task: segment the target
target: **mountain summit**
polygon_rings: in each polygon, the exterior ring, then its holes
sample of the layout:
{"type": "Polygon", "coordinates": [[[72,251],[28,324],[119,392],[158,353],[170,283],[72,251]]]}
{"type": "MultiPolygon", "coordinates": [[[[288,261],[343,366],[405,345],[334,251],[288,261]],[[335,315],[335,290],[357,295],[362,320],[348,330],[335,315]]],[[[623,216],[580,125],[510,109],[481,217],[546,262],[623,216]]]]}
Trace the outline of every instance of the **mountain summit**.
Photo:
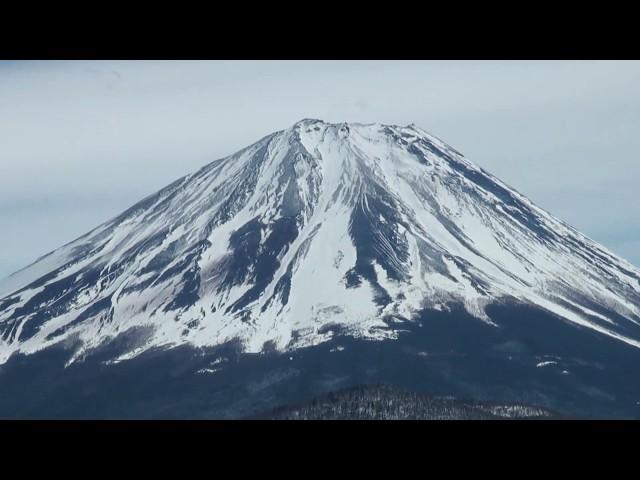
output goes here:
{"type": "Polygon", "coordinates": [[[238,340],[244,352],[289,351],[326,342],[339,330],[351,338],[395,339],[424,311],[447,312],[457,305],[489,328],[501,329],[490,313],[490,305],[519,304],[538,308],[558,320],[640,348],[640,270],[560,221],[432,135],[415,126],[345,123],[333,124],[307,118],[176,181],[83,236],[49,254],[0,283],[0,362],[5,363],[14,353],[30,354],[71,339],[76,347],[69,364],[132,329],[144,329],[145,335],[112,361],[128,360],[150,349],[181,346],[208,347],[238,340]]]}

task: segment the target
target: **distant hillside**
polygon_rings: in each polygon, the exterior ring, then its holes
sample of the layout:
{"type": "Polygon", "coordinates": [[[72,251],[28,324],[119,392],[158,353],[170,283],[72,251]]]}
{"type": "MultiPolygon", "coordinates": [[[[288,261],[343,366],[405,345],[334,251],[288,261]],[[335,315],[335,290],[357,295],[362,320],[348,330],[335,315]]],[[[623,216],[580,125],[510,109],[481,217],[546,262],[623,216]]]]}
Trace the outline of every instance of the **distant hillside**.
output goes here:
{"type": "Polygon", "coordinates": [[[282,407],[255,417],[255,419],[294,420],[490,420],[513,419],[546,419],[561,418],[558,414],[544,408],[518,404],[505,404],[486,402],[476,402],[446,397],[434,397],[427,395],[404,391],[385,385],[360,386],[327,394],[302,405],[282,407]]]}

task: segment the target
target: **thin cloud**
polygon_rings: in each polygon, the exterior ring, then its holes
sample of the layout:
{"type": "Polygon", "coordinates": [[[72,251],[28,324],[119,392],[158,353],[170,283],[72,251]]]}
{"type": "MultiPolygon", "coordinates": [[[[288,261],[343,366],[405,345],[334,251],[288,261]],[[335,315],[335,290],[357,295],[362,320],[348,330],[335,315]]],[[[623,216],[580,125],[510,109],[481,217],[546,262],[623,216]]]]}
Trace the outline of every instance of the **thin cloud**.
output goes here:
{"type": "Polygon", "coordinates": [[[177,178],[303,118],[320,118],[325,120],[406,124],[414,122],[439,137],[550,211],[636,264],[640,264],[640,251],[632,249],[635,233],[624,229],[627,223],[640,224],[640,210],[635,185],[640,177],[639,147],[640,113],[640,62],[421,62],[317,61],[199,62],[101,61],[95,62],[0,62],[0,232],[0,278],[82,233],[177,178]],[[83,208],[71,208],[69,198],[82,199],[83,208]]]}

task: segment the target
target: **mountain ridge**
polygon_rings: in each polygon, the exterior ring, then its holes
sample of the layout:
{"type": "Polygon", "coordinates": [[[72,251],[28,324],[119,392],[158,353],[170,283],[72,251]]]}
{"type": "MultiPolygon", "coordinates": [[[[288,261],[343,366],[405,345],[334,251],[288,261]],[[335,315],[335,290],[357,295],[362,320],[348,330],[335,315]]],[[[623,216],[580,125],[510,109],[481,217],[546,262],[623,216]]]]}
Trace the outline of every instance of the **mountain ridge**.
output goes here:
{"type": "Polygon", "coordinates": [[[304,403],[284,406],[249,417],[248,420],[450,420],[565,419],[561,414],[541,407],[521,404],[501,404],[448,397],[441,397],[411,392],[381,384],[379,385],[359,385],[329,393],[323,396],[314,398],[304,403]]]}

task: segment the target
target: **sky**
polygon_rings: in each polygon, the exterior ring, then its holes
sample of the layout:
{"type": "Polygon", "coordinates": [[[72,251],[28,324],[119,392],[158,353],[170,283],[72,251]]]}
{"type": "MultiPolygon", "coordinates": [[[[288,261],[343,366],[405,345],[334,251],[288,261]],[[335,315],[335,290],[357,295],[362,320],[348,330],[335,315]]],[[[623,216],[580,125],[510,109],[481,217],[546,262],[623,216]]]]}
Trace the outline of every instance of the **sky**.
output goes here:
{"type": "Polygon", "coordinates": [[[5,277],[44,254],[80,236],[160,188],[214,160],[233,153],[272,132],[289,127],[302,118],[315,118],[330,122],[374,122],[402,125],[413,123],[434,134],[544,208],[624,258],[640,266],[640,196],[636,194],[640,180],[640,61],[349,61],[10,61],[0,62],[0,279],[5,277]]]}

